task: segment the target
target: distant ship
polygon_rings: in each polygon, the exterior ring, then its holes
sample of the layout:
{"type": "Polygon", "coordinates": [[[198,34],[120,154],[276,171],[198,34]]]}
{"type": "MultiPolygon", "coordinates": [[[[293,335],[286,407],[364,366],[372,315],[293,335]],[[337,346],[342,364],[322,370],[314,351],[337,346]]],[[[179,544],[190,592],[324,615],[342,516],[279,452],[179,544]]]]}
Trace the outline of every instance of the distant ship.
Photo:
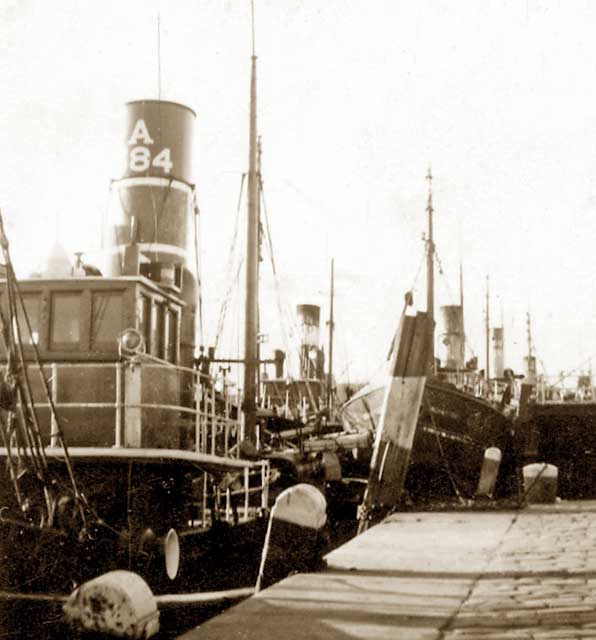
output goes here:
{"type": "Polygon", "coordinates": [[[516,446],[522,459],[526,462],[543,462],[555,465],[558,469],[558,488],[560,497],[568,499],[593,499],[596,495],[596,483],[593,478],[596,465],[596,400],[591,371],[570,376],[574,383],[570,387],[563,374],[550,380],[537,372],[537,361],[532,340],[531,321],[528,313],[527,320],[528,352],[525,358],[526,372],[522,387],[526,399],[520,403],[520,413],[516,427],[516,446]]]}
{"type": "MultiPolygon", "coordinates": [[[[490,447],[497,447],[502,451],[508,449],[511,432],[511,421],[496,404],[487,400],[487,382],[483,373],[465,365],[464,353],[463,292],[459,305],[451,305],[442,308],[445,324],[445,333],[442,337],[447,349],[447,361],[442,368],[434,355],[434,255],[432,191],[429,186],[427,210],[428,216],[428,233],[426,239],[427,277],[427,312],[433,328],[428,338],[432,346],[425,390],[405,484],[406,491],[416,500],[456,497],[467,499],[474,497],[485,452],[490,447]]],[[[342,408],[341,415],[345,433],[367,434],[371,445],[377,428],[384,395],[384,380],[373,381],[356,393],[342,408]]],[[[352,451],[342,451],[342,466],[346,471],[345,475],[358,476],[366,471],[371,449],[360,445],[352,451]]],[[[429,170],[428,180],[430,186],[432,178],[429,170]]]]}

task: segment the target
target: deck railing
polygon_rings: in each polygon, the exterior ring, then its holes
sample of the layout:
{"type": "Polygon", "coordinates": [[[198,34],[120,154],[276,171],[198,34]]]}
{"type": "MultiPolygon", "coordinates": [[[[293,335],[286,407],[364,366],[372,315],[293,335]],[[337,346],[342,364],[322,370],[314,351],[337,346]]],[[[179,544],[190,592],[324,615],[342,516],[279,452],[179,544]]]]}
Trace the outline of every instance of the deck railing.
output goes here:
{"type": "Polygon", "coordinates": [[[219,518],[231,522],[243,522],[253,519],[260,514],[266,513],[269,505],[269,487],[272,480],[270,464],[268,460],[260,460],[249,463],[241,470],[234,474],[230,474],[216,487],[210,487],[207,473],[203,473],[199,481],[203,484],[199,489],[201,496],[201,502],[197,506],[198,519],[191,524],[206,528],[210,526],[217,514],[219,518]],[[210,508],[209,501],[214,500],[215,509],[210,508]]]}
{"type": "MultiPolygon", "coordinates": [[[[143,362],[136,359],[117,363],[55,363],[44,365],[43,369],[62,430],[69,445],[86,446],[149,446],[177,448],[226,457],[238,457],[238,444],[241,439],[240,412],[232,405],[228,396],[218,380],[207,378],[198,371],[165,363],[143,362]]],[[[56,417],[50,411],[50,404],[45,396],[37,374],[31,366],[30,373],[37,408],[46,427],[48,445],[59,446],[59,432],[56,417]]]]}
{"type": "Polygon", "coordinates": [[[592,403],[596,401],[596,390],[591,384],[591,380],[587,381],[589,384],[580,384],[581,376],[568,376],[561,375],[557,376],[541,376],[538,380],[536,386],[536,401],[543,404],[564,402],[575,403],[592,403]]]}

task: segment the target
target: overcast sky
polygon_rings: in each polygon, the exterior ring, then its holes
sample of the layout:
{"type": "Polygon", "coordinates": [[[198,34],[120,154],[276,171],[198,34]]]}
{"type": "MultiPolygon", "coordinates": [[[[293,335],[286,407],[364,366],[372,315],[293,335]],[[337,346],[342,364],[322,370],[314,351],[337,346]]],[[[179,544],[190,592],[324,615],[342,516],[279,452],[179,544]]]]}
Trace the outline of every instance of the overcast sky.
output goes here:
{"type": "MultiPolygon", "coordinates": [[[[438,277],[438,304],[456,303],[460,258],[465,270],[466,326],[472,348],[483,357],[483,310],[486,273],[490,273],[494,324],[505,323],[507,362],[518,370],[526,347],[525,313],[531,311],[537,354],[549,374],[587,364],[596,351],[596,2],[442,1],[256,0],[259,132],[262,136],[265,192],[284,305],[321,303],[326,318],[330,258],[336,259],[336,370],[342,378],[365,379],[382,365],[407,289],[411,287],[422,259],[428,164],[433,164],[436,244],[445,277],[438,277]]],[[[69,251],[97,249],[108,200],[109,180],[121,176],[124,101],[158,97],[157,14],[161,22],[161,98],[185,103],[197,112],[194,170],[201,207],[201,237],[207,341],[214,340],[241,176],[247,164],[250,52],[249,2],[245,1],[19,1],[0,2],[0,206],[7,222],[15,259],[23,272],[34,267],[50,241],[58,234],[69,251]]],[[[263,330],[270,335],[269,348],[280,346],[281,335],[272,279],[264,274],[263,330]]],[[[415,302],[425,308],[423,273],[418,276],[415,302]]],[[[221,340],[227,352],[237,347],[232,336],[221,340]]],[[[229,336],[233,335],[236,312],[226,325],[229,336]]]]}

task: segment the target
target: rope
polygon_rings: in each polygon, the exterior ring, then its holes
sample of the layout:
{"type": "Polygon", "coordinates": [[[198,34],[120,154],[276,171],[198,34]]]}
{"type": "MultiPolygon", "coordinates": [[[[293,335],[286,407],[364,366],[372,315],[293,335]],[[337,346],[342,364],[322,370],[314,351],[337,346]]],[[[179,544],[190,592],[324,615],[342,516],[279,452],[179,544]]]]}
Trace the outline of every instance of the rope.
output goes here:
{"type": "Polygon", "coordinates": [[[282,340],[287,353],[290,349],[289,337],[286,325],[284,322],[283,312],[281,296],[281,288],[275,262],[272,240],[266,203],[262,180],[259,181],[260,191],[264,215],[266,236],[274,279],[274,285],[276,296],[276,302],[280,319],[282,335],[282,340]]]}
{"type": "Polygon", "coordinates": [[[439,449],[439,453],[444,466],[453,489],[459,501],[463,504],[465,503],[465,499],[453,475],[447,458],[444,452],[438,431],[434,416],[431,409],[430,402],[426,394],[425,394],[424,398],[426,410],[428,411],[431,421],[436,441],[439,449]]]}
{"type": "Polygon", "coordinates": [[[214,346],[216,351],[219,344],[220,339],[223,332],[224,324],[229,304],[232,299],[232,294],[234,290],[238,285],[242,267],[244,263],[244,259],[241,259],[237,266],[237,269],[234,278],[230,280],[228,288],[225,293],[220,312],[218,321],[217,330],[214,346]]]}
{"type": "Polygon", "coordinates": [[[448,295],[451,300],[455,300],[453,293],[446,275],[445,274],[443,267],[436,248],[435,247],[434,255],[439,269],[439,273],[443,278],[447,291],[448,295]]]}
{"type": "Polygon", "coordinates": [[[425,260],[425,253],[423,252],[416,272],[410,288],[410,291],[414,291],[421,272],[423,264],[424,264],[425,260]]]}
{"type": "Polygon", "coordinates": [[[18,303],[30,337],[35,361],[54,422],[57,436],[62,447],[70,481],[83,522],[85,524],[85,516],[82,506],[84,499],[78,489],[64,437],[43,369],[22,295],[14,271],[9,251],[9,245],[5,232],[2,216],[0,212],[0,242],[6,268],[6,283],[9,312],[14,333],[9,328],[1,312],[0,315],[0,326],[9,358],[8,375],[13,375],[12,358],[15,350],[18,358],[18,374],[14,380],[22,424],[22,430],[28,448],[27,453],[38,478],[42,483],[47,512],[47,524],[52,525],[55,506],[55,500],[50,489],[52,485],[46,477],[48,467],[42,440],[40,427],[24,355],[17,305],[18,303]]]}
{"type": "MultiPolygon", "coordinates": [[[[43,368],[35,341],[31,339],[35,363],[39,373],[43,388],[54,422],[57,436],[64,453],[64,457],[69,477],[75,496],[78,500],[85,500],[78,489],[70,457],[64,435],[56,409],[55,404],[46,379],[43,373],[43,368]]],[[[15,278],[14,285],[17,292],[29,334],[32,336],[32,329],[26,311],[21,293],[15,278]]],[[[9,269],[14,278],[14,272],[10,263],[9,269]]],[[[29,382],[25,371],[25,379],[28,386],[29,382]]],[[[81,508],[81,515],[85,521],[83,510],[81,508]]],[[[34,408],[32,394],[31,396],[32,409],[34,408]]],[[[20,348],[22,351],[22,342],[20,348]]]]}
{"type": "Polygon", "coordinates": [[[201,344],[204,344],[205,337],[204,332],[203,304],[202,295],[202,285],[200,265],[199,229],[200,211],[197,198],[196,190],[194,187],[192,191],[193,197],[193,213],[194,235],[195,265],[195,276],[197,280],[198,292],[199,326],[199,336],[201,344]]]}
{"type": "MultiPolygon", "coordinates": [[[[47,466],[40,433],[39,423],[33,400],[33,396],[29,380],[26,374],[26,363],[22,347],[22,338],[18,319],[15,295],[15,280],[9,256],[7,255],[8,245],[3,243],[3,249],[7,272],[7,294],[9,306],[9,316],[14,334],[9,330],[3,333],[9,337],[6,345],[7,353],[16,354],[18,361],[17,368],[22,375],[16,378],[17,392],[21,399],[20,408],[28,447],[33,455],[33,463],[39,479],[43,480],[44,472],[47,466]],[[16,344],[14,339],[16,333],[16,344]]],[[[5,238],[3,227],[0,218],[0,234],[5,238]]],[[[7,326],[3,318],[2,325],[7,326]]],[[[26,313],[24,318],[28,321],[26,313]]]]}
{"type": "Polygon", "coordinates": [[[239,262],[236,272],[232,280],[234,261],[240,223],[240,213],[245,180],[246,180],[246,172],[241,175],[241,181],[238,198],[234,231],[231,244],[226,271],[226,280],[228,284],[219,312],[215,339],[214,344],[216,352],[223,330],[227,309],[234,285],[238,278],[243,259],[239,262]]]}

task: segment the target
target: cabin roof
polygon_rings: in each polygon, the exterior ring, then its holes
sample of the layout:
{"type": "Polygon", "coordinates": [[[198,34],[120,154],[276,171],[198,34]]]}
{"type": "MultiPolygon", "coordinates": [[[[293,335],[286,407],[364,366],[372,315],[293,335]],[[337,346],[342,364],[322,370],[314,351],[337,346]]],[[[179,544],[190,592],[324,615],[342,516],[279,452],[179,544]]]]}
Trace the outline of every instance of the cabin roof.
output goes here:
{"type": "MultiPolygon", "coordinates": [[[[47,289],[53,288],[68,289],[79,289],[83,286],[86,288],[92,285],[99,285],[103,288],[109,288],[128,283],[138,283],[158,294],[168,297],[184,305],[179,293],[176,289],[171,289],[160,284],[143,275],[136,275],[134,276],[119,276],[113,277],[95,276],[73,277],[49,277],[35,277],[18,279],[18,285],[27,288],[31,286],[47,289]]],[[[0,281],[0,285],[5,283],[7,279],[3,278],[0,281]]]]}

